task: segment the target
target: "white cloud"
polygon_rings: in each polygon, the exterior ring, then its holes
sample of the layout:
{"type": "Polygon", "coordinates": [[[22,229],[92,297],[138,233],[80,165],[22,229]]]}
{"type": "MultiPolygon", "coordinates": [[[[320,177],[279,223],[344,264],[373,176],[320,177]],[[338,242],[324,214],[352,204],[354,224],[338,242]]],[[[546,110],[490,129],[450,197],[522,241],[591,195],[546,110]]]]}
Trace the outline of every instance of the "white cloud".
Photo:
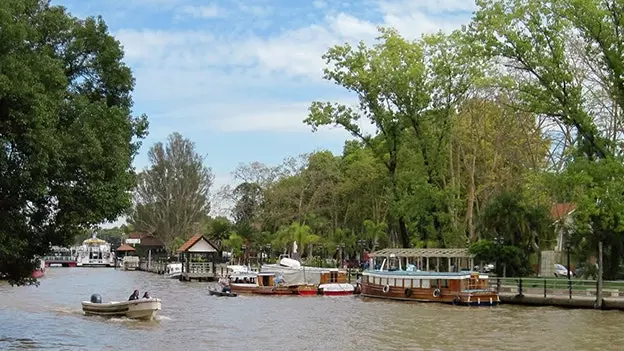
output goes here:
{"type": "MultiPolygon", "coordinates": [[[[328,13],[322,21],[282,32],[267,38],[256,35],[229,34],[221,35],[205,30],[164,31],[160,30],[120,30],[115,35],[124,45],[128,62],[133,66],[137,82],[135,96],[138,100],[157,106],[165,100],[169,111],[159,111],[175,120],[181,116],[196,121],[194,128],[216,128],[223,131],[306,131],[310,128],[303,124],[309,102],[300,98],[296,104],[289,97],[262,104],[246,103],[250,108],[239,107],[249,92],[276,89],[305,92],[310,86],[330,88],[331,84],[322,80],[322,69],[326,66],[321,57],[330,46],[346,42],[355,43],[361,40],[371,43],[378,34],[376,27],[380,25],[396,27],[407,38],[414,39],[425,33],[439,30],[450,31],[469,21],[474,2],[466,0],[407,1],[383,1],[378,3],[378,11],[383,22],[376,23],[342,12],[328,13]],[[219,116],[215,120],[205,116],[219,116]]],[[[268,7],[250,6],[240,1],[240,10],[258,14],[270,11],[268,7]]],[[[203,15],[216,15],[220,11],[208,4],[203,15]]],[[[311,95],[309,100],[320,99],[311,95]]],[[[156,0],[167,2],[176,0],[156,0]]],[[[317,1],[316,6],[323,6],[317,1]]]]}
{"type": "Polygon", "coordinates": [[[210,4],[208,5],[187,5],[183,6],[180,10],[180,14],[197,18],[213,18],[224,17],[227,13],[225,9],[215,4],[210,4]]]}
{"type": "Polygon", "coordinates": [[[318,9],[322,9],[326,7],[327,5],[328,4],[324,1],[320,0],[314,0],[313,2],[313,6],[318,9]]]}

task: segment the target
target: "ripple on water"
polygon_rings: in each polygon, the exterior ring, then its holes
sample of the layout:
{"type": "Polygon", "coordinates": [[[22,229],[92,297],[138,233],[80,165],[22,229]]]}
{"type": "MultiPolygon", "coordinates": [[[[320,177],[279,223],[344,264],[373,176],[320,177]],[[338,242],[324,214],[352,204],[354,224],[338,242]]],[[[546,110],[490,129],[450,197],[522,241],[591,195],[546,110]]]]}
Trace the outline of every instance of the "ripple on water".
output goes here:
{"type": "Polygon", "coordinates": [[[0,282],[0,349],[117,350],[121,339],[125,345],[140,345],[140,349],[159,350],[179,349],[190,350],[222,349],[285,350],[529,350],[537,349],[558,350],[610,350],[624,342],[620,327],[624,321],[624,313],[611,311],[571,310],[552,308],[530,308],[504,305],[493,308],[456,307],[437,304],[405,303],[354,297],[240,296],[236,298],[223,298],[207,295],[208,283],[185,283],[144,272],[127,272],[110,269],[70,268],[50,268],[38,287],[11,287],[0,282]],[[80,303],[94,293],[100,293],[105,301],[126,299],[135,288],[163,299],[162,310],[155,321],[146,322],[118,318],[110,319],[83,315],[80,303]]]}

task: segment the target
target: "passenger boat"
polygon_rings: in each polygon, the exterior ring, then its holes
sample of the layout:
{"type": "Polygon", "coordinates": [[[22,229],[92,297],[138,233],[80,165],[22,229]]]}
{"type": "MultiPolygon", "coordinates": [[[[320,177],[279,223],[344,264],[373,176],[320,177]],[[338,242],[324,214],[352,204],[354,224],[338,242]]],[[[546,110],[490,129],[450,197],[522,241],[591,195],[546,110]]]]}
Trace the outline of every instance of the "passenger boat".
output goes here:
{"type": "Polygon", "coordinates": [[[79,267],[87,266],[85,267],[114,267],[115,263],[115,258],[113,252],[112,254],[110,244],[103,240],[96,238],[96,234],[94,233],[91,238],[84,240],[78,250],[77,265],[79,267]]]}
{"type": "Polygon", "coordinates": [[[99,295],[92,295],[91,301],[82,301],[82,308],[85,315],[93,315],[107,317],[124,317],[134,319],[147,320],[151,320],[155,318],[157,314],[161,309],[161,300],[157,298],[148,298],[119,302],[114,302],[102,303],[99,295]]]}
{"type": "Polygon", "coordinates": [[[182,274],[182,263],[168,263],[165,269],[164,277],[170,279],[178,279],[182,274]]]}
{"type": "Polygon", "coordinates": [[[379,270],[366,270],[362,273],[361,294],[366,297],[392,299],[396,300],[447,303],[456,305],[487,306],[497,305],[500,301],[499,297],[494,289],[489,288],[487,275],[469,271],[453,272],[433,272],[416,270],[414,264],[408,264],[406,270],[402,270],[400,260],[398,270],[386,270],[387,259],[384,259],[379,270]]]}

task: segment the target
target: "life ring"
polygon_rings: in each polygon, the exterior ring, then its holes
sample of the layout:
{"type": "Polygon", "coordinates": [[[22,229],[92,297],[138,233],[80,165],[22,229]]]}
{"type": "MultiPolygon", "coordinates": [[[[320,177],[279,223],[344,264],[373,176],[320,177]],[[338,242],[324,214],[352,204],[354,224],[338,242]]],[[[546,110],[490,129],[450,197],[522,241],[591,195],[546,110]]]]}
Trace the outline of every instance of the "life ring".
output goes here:
{"type": "Polygon", "coordinates": [[[412,293],[412,290],[410,288],[406,288],[404,291],[404,296],[407,298],[411,297],[412,293]]]}
{"type": "Polygon", "coordinates": [[[452,302],[453,305],[459,305],[461,302],[461,298],[458,296],[454,297],[454,298],[452,302]]]}
{"type": "Polygon", "coordinates": [[[437,289],[434,289],[433,293],[433,297],[434,297],[438,298],[440,295],[440,289],[436,288],[437,289]]]}
{"type": "Polygon", "coordinates": [[[384,294],[387,294],[389,292],[390,288],[389,284],[386,284],[383,288],[382,290],[384,294]]]}

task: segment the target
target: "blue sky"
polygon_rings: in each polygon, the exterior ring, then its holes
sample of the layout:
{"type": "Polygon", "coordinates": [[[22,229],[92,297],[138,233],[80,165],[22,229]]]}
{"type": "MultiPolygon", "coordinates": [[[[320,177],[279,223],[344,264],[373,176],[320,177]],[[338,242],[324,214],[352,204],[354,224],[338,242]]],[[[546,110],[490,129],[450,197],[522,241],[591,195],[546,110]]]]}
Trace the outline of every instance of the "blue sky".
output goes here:
{"type": "Polygon", "coordinates": [[[150,133],[134,163],[140,169],[147,165],[146,153],[149,147],[176,131],[195,142],[198,152],[207,155],[206,161],[215,174],[215,188],[232,183],[231,171],[240,163],[257,161],[271,165],[279,164],[284,158],[320,149],[328,149],[339,154],[347,134],[339,129],[329,127],[313,134],[303,122],[311,100],[323,100],[350,103],[355,101],[353,96],[330,83],[322,80],[323,61],[320,56],[332,45],[363,40],[371,43],[377,34],[376,26],[392,26],[407,38],[418,38],[424,32],[449,31],[469,22],[474,5],[473,0],[377,0],[343,1],[229,0],[211,1],[189,0],[96,0],[52,0],[53,4],[66,6],[77,18],[101,14],[112,33],[124,46],[127,64],[132,68],[136,81],[134,96],[135,114],[146,113],[150,121],[150,133]]]}

